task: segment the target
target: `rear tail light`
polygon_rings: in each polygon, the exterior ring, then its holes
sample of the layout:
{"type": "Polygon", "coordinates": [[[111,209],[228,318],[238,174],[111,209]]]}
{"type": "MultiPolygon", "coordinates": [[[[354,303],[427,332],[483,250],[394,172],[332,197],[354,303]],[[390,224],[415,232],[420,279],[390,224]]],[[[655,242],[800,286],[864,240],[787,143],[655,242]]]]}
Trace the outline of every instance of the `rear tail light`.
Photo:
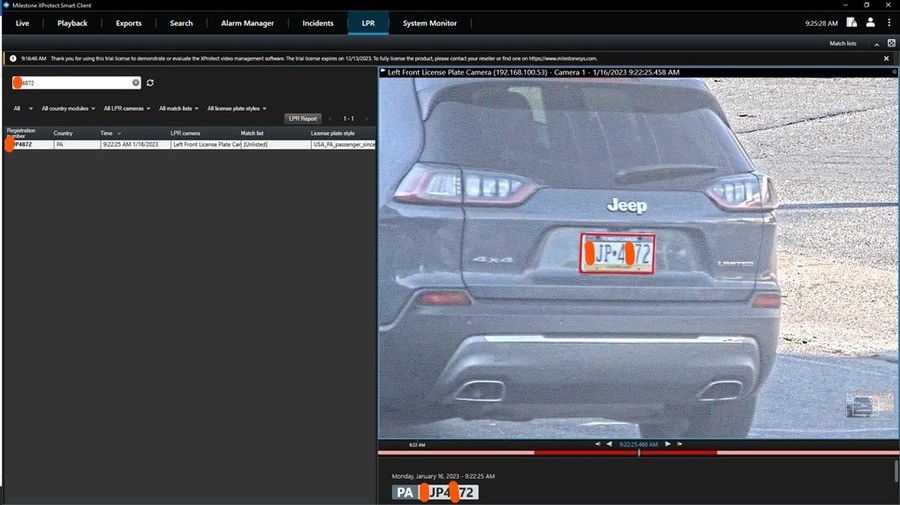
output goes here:
{"type": "Polygon", "coordinates": [[[446,205],[516,206],[527,200],[539,187],[531,180],[513,175],[438,167],[419,163],[415,165],[403,179],[394,194],[396,200],[411,203],[446,205]]]}
{"type": "Polygon", "coordinates": [[[448,204],[460,204],[462,192],[460,170],[451,168],[438,168],[417,163],[402,180],[394,194],[396,200],[413,203],[448,204]]]}
{"type": "Polygon", "coordinates": [[[781,294],[776,292],[764,292],[755,294],[752,299],[752,308],[780,308],[781,304],[781,294]]]}
{"type": "Polygon", "coordinates": [[[466,291],[452,290],[446,291],[426,291],[419,294],[416,299],[416,304],[427,306],[467,305],[471,305],[471,299],[466,291]]]}
{"type": "Polygon", "coordinates": [[[748,173],[725,178],[719,180],[707,189],[706,193],[713,201],[718,206],[724,210],[733,212],[770,211],[776,209],[778,205],[778,197],[772,179],[764,175],[755,173],[748,173]]]}

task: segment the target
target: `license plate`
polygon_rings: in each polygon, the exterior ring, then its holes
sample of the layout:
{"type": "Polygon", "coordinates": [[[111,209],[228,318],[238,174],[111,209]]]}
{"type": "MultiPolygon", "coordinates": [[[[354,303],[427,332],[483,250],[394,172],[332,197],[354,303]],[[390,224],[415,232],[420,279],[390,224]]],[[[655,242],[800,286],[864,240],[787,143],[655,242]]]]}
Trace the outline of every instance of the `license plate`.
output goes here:
{"type": "Polygon", "coordinates": [[[579,272],[586,274],[653,274],[655,267],[655,234],[641,233],[620,233],[586,232],[581,234],[579,272]]]}

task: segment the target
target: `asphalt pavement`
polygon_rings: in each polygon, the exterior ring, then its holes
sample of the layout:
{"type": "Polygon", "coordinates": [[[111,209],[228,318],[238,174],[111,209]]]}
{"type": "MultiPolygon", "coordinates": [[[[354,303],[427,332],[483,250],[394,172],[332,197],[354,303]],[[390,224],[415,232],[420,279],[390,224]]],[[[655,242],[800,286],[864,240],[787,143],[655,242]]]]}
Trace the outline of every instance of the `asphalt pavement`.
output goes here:
{"type": "MultiPolygon", "coordinates": [[[[821,356],[780,355],[769,379],[761,392],[750,438],[898,438],[897,403],[897,363],[882,359],[821,356]],[[848,418],[846,408],[847,394],[862,396],[868,395],[893,398],[892,409],[885,408],[874,413],[872,417],[848,418]]],[[[641,437],[635,424],[600,418],[538,419],[529,421],[467,420],[457,418],[423,425],[382,427],[382,436],[386,438],[433,439],[624,439],[641,437]]]]}

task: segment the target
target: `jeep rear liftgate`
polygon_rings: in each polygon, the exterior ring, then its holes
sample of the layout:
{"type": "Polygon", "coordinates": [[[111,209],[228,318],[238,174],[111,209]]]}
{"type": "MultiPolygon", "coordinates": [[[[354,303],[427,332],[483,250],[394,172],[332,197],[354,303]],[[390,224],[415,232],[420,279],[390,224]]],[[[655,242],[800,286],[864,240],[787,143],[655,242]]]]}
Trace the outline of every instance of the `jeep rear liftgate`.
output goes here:
{"type": "Polygon", "coordinates": [[[751,206],[760,199],[761,183],[730,131],[719,107],[706,89],[693,80],[670,79],[489,80],[416,79],[427,138],[418,169],[459,189],[465,216],[460,262],[465,284],[475,298],[513,298],[561,301],[731,301],[747,299],[754,289],[763,234],[774,234],[773,227],[764,227],[762,211],[751,206]]]}

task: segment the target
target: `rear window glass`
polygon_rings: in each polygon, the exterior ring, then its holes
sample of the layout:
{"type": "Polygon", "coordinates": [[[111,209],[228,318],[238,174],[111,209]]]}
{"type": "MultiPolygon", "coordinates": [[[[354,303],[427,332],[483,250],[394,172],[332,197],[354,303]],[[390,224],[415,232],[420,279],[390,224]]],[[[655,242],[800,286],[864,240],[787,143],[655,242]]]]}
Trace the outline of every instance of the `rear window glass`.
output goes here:
{"type": "Polygon", "coordinates": [[[708,106],[710,98],[701,91],[667,86],[554,83],[533,84],[469,84],[453,87],[440,97],[425,122],[425,142],[421,161],[451,164],[526,176],[548,186],[592,188],[615,187],[685,187],[718,175],[750,171],[751,166],[726,125],[708,106]]]}

